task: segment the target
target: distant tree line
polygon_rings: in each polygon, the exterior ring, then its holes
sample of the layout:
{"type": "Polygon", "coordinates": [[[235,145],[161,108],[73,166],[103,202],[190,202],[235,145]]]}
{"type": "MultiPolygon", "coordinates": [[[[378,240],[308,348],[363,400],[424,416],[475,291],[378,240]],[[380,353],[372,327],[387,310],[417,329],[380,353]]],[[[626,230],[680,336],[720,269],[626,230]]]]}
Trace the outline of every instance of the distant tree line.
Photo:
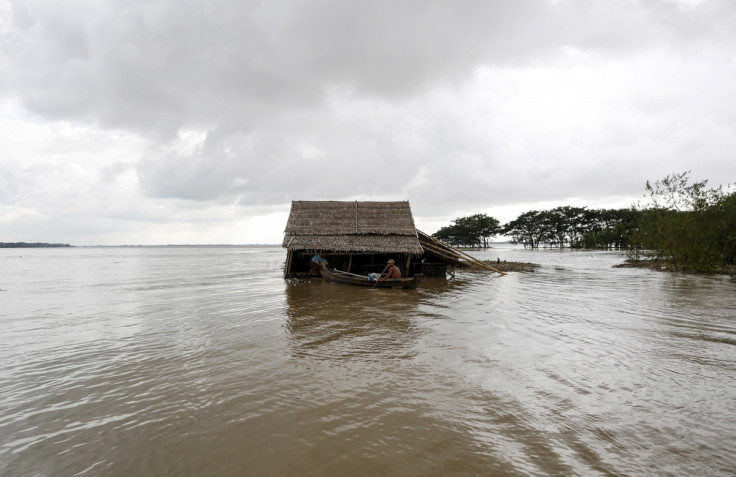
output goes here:
{"type": "Polygon", "coordinates": [[[54,243],[56,244],[48,243],[37,243],[15,242],[0,242],[0,248],[32,248],[55,247],[71,247],[71,244],[54,243]]]}
{"type": "Polygon", "coordinates": [[[487,248],[492,238],[499,235],[509,236],[512,242],[522,244],[526,248],[538,248],[542,246],[584,248],[616,248],[629,247],[632,229],[636,227],[638,212],[633,209],[604,209],[590,210],[585,207],[564,206],[542,211],[533,210],[522,214],[514,220],[502,226],[497,219],[481,214],[455,219],[452,225],[442,228],[432,236],[453,246],[487,248]]]}
{"type": "Polygon", "coordinates": [[[690,183],[689,172],[671,174],[653,184],[647,181],[643,200],[629,208],[615,209],[589,209],[585,207],[564,206],[542,211],[532,210],[503,225],[495,218],[482,214],[455,219],[451,225],[440,229],[432,236],[454,246],[486,248],[494,236],[503,235],[510,237],[513,243],[521,244],[526,248],[559,247],[611,249],[628,249],[633,258],[650,255],[655,258],[665,258],[672,261],[677,268],[699,271],[711,271],[723,267],[733,267],[736,257],[736,192],[719,187],[708,190],[706,180],[690,183]]]}
{"type": "Polygon", "coordinates": [[[631,235],[637,224],[638,212],[632,208],[618,209],[588,209],[584,207],[562,206],[549,210],[525,212],[516,219],[504,225],[501,233],[510,237],[514,243],[519,243],[530,248],[538,248],[541,246],[583,248],[626,248],[631,246],[631,235]]]}

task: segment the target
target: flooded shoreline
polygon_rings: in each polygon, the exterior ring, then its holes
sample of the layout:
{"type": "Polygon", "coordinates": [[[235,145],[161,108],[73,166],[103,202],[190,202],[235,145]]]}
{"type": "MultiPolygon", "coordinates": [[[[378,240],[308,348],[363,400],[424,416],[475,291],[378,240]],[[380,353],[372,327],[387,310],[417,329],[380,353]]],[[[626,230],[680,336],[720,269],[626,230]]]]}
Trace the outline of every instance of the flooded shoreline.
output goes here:
{"type": "Polygon", "coordinates": [[[626,259],[623,263],[614,265],[614,268],[634,268],[676,273],[696,273],[702,275],[727,275],[732,278],[736,278],[736,267],[732,267],[727,269],[723,268],[718,268],[709,273],[701,272],[693,272],[680,266],[671,260],[665,259],[626,259]]]}

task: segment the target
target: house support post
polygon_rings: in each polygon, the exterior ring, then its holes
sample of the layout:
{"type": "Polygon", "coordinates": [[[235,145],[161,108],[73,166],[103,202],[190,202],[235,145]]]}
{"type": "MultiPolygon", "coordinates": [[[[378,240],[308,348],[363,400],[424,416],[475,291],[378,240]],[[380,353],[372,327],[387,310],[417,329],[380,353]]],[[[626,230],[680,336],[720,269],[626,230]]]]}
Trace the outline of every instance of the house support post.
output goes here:
{"type": "Polygon", "coordinates": [[[293,259],[293,254],[292,250],[289,249],[287,252],[287,256],[285,265],[284,270],[284,276],[285,278],[289,276],[293,259]]]}

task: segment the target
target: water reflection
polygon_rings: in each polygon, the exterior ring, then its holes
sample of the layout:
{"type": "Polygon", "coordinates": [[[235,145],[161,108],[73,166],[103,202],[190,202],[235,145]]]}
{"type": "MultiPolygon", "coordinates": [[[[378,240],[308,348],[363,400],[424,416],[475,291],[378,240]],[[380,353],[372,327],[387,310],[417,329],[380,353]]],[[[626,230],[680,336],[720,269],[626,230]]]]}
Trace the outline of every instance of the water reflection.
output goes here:
{"type": "Polygon", "coordinates": [[[354,287],[314,280],[310,282],[290,282],[286,288],[287,313],[286,328],[289,333],[293,356],[301,357],[309,356],[320,359],[344,359],[359,358],[363,360],[398,359],[414,356],[416,341],[421,332],[412,319],[421,297],[415,290],[391,290],[354,287]]]}

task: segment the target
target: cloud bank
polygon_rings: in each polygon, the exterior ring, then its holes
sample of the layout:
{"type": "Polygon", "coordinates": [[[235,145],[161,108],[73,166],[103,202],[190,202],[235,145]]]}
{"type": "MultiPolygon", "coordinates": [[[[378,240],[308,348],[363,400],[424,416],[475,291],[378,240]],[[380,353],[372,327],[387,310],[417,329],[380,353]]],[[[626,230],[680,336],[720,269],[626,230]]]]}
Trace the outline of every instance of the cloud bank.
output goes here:
{"type": "Polygon", "coordinates": [[[419,227],[430,233],[458,216],[483,212],[505,221],[537,205],[625,206],[642,193],[644,181],[685,169],[715,185],[736,181],[733,153],[736,145],[736,4],[725,0],[682,1],[524,0],[512,2],[379,1],[366,3],[329,0],[268,2],[223,0],[97,1],[55,2],[16,0],[0,2],[0,241],[65,241],[77,244],[279,242],[291,200],[410,200],[419,227]]]}

